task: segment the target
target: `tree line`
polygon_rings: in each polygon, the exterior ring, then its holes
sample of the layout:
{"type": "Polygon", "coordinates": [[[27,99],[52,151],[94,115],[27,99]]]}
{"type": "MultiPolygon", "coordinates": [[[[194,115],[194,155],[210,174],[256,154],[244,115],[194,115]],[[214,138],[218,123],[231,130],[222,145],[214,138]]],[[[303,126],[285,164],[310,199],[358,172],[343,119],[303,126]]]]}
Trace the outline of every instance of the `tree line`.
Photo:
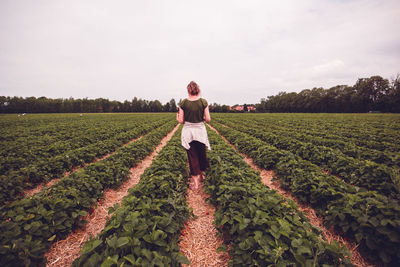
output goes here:
{"type": "MultiPolygon", "coordinates": [[[[294,92],[281,92],[276,95],[270,96],[261,99],[260,103],[252,105],[257,109],[253,112],[293,112],[316,113],[354,113],[377,112],[385,112],[400,113],[400,74],[392,80],[385,79],[380,76],[372,76],[369,78],[360,78],[353,86],[343,85],[338,85],[328,89],[321,88],[305,89],[298,93],[294,92]]],[[[85,113],[108,112],[177,112],[177,105],[174,99],[164,104],[157,100],[151,101],[139,99],[136,97],[130,101],[126,100],[124,102],[116,101],[112,101],[103,98],[91,99],[75,99],[71,98],[65,99],[52,99],[44,97],[34,98],[36,97],[12,97],[0,96],[0,113],[85,113]]],[[[210,105],[210,112],[239,112],[237,110],[232,110],[230,106],[214,103],[210,105]]],[[[240,112],[248,112],[246,103],[244,110],[240,112]]]]}
{"type": "Polygon", "coordinates": [[[112,101],[103,98],[91,99],[76,99],[72,98],[64,99],[53,99],[42,97],[37,98],[35,97],[10,97],[0,96],[0,113],[90,113],[113,112],[177,112],[177,106],[175,100],[173,99],[163,105],[161,102],[157,100],[151,101],[139,99],[136,97],[130,101],[126,100],[124,102],[116,101],[112,101]]]}
{"type": "Polygon", "coordinates": [[[354,113],[377,112],[385,112],[400,113],[400,75],[396,75],[398,76],[390,81],[379,76],[372,76],[369,78],[361,78],[352,86],[342,85],[338,85],[328,89],[321,88],[305,89],[298,93],[294,92],[289,93],[281,92],[277,95],[271,96],[261,99],[260,103],[256,104],[256,108],[257,112],[293,112],[316,113],[354,113]]]}

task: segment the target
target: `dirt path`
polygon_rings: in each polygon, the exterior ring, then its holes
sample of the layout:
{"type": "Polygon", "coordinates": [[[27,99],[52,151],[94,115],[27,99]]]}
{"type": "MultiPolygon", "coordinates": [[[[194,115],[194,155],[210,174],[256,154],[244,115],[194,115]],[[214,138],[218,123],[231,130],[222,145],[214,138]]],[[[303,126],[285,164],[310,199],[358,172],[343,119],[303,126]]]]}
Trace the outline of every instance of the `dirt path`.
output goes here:
{"type": "Polygon", "coordinates": [[[210,266],[219,267],[228,266],[229,257],[228,253],[218,253],[216,250],[223,242],[222,238],[217,237],[217,231],[213,223],[215,209],[213,205],[206,203],[206,200],[208,196],[204,191],[202,186],[197,190],[188,189],[187,202],[192,209],[196,217],[189,220],[182,232],[181,240],[180,244],[181,252],[190,260],[191,264],[182,266],[190,266],[199,267],[210,266]]]}
{"type": "Polygon", "coordinates": [[[52,180],[46,183],[44,182],[39,184],[35,187],[24,191],[24,196],[27,197],[31,196],[43,190],[44,189],[49,187],[57,183],[59,180],[68,176],[73,172],[78,171],[83,168],[87,167],[89,165],[105,159],[114,154],[117,150],[130,144],[142,138],[144,136],[139,137],[131,140],[120,147],[116,148],[114,152],[109,153],[99,158],[94,159],[91,163],[87,163],[79,167],[73,169],[64,173],[63,177],[59,178],[52,179],[52,180]]]}
{"type": "Polygon", "coordinates": [[[248,157],[244,154],[239,152],[234,146],[214,128],[210,125],[207,125],[220,136],[239,154],[244,157],[245,162],[252,168],[260,173],[261,181],[270,188],[276,190],[280,194],[289,199],[293,200],[297,205],[299,210],[309,219],[311,224],[321,229],[324,236],[329,243],[334,240],[338,242],[343,246],[347,247],[347,248],[352,254],[351,261],[355,266],[366,267],[371,267],[376,265],[366,261],[360,254],[358,250],[358,245],[345,239],[331,229],[326,229],[323,225],[323,219],[316,214],[315,210],[308,205],[302,203],[296,198],[291,195],[291,193],[285,190],[281,189],[280,184],[278,180],[272,181],[275,176],[274,171],[270,170],[261,169],[255,165],[252,159],[248,157]]]}
{"type": "Polygon", "coordinates": [[[154,158],[171,138],[178,128],[179,123],[169,134],[162,139],[160,143],[152,153],[130,170],[130,174],[128,180],[123,183],[117,190],[107,189],[104,192],[104,197],[98,204],[93,213],[83,218],[88,221],[85,227],[72,233],[65,239],[53,243],[50,249],[46,254],[47,262],[47,266],[70,266],[75,259],[80,256],[80,252],[86,240],[88,240],[90,236],[97,236],[105,226],[107,219],[112,215],[108,215],[108,208],[113,206],[117,203],[121,203],[123,198],[128,195],[128,190],[139,182],[140,177],[143,173],[151,164],[154,158]]]}

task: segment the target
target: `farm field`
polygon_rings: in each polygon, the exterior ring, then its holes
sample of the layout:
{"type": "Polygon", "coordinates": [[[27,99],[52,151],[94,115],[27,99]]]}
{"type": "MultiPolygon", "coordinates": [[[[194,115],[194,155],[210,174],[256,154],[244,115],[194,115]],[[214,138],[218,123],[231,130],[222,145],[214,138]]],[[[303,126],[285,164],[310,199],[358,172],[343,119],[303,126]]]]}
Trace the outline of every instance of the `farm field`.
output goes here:
{"type": "Polygon", "coordinates": [[[0,115],[1,146],[0,163],[0,266],[143,266],[179,266],[191,262],[201,262],[189,266],[368,266],[394,266],[400,262],[400,116],[388,114],[213,114],[208,133],[212,149],[208,154],[211,166],[205,177],[202,194],[215,208],[201,214],[188,204],[191,192],[185,151],[180,144],[180,132],[174,114],[125,114],[29,114],[25,116],[0,115]],[[207,226],[223,239],[219,251],[227,251],[229,257],[221,256],[216,263],[195,261],[198,252],[190,251],[190,235],[186,236],[189,224],[203,217],[213,217],[214,223],[207,226]],[[76,256],[61,255],[68,247],[62,248],[53,256],[48,255],[55,245],[97,222],[92,217],[102,205],[102,201],[109,201],[110,215],[104,218],[105,224],[89,240],[81,238],[79,252],[76,256]],[[136,171],[141,179],[126,190],[123,200],[108,199],[106,191],[121,189],[136,171]],[[267,170],[273,174],[274,189],[263,182],[259,170],[267,170]],[[307,209],[315,212],[324,226],[316,225],[310,219],[307,209]],[[135,169],[146,161],[149,165],[141,171],[135,169]],[[327,237],[327,231],[338,237],[333,240],[327,237]],[[185,248],[180,248],[183,237],[189,240],[184,242],[185,248]],[[34,188],[40,188],[33,194],[26,193],[34,188]],[[258,169],[248,163],[247,159],[252,161],[258,169]],[[350,253],[359,255],[356,260],[350,253]]]}

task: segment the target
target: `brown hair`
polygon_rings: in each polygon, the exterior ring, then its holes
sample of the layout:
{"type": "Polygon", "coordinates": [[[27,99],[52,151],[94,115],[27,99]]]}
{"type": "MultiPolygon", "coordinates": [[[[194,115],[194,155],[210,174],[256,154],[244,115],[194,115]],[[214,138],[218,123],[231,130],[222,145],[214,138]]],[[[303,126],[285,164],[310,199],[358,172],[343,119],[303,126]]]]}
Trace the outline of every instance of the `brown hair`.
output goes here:
{"type": "Polygon", "coordinates": [[[198,95],[200,91],[200,89],[197,83],[193,81],[191,81],[187,86],[188,93],[191,95],[198,95]]]}

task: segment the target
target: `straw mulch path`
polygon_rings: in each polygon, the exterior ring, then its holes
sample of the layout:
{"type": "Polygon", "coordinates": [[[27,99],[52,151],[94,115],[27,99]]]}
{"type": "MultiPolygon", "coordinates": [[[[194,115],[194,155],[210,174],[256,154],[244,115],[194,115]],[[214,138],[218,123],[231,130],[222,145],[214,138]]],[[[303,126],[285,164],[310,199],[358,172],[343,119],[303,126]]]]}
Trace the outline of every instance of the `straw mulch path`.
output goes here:
{"type": "MultiPolygon", "coordinates": [[[[193,210],[195,217],[185,223],[185,227],[182,231],[180,244],[181,252],[190,260],[191,264],[186,266],[200,267],[209,266],[219,267],[228,266],[229,257],[228,253],[218,252],[216,250],[223,242],[222,238],[217,236],[217,231],[213,223],[215,209],[213,205],[205,202],[208,197],[202,186],[197,190],[188,189],[187,201],[189,205],[193,210]]],[[[190,188],[194,188],[192,184],[190,188]]]]}
{"type": "Polygon", "coordinates": [[[107,220],[111,215],[108,214],[108,209],[117,203],[121,203],[123,198],[128,195],[128,190],[139,182],[140,177],[143,173],[151,164],[154,158],[171,138],[178,128],[178,124],[167,136],[162,139],[160,143],[152,153],[130,170],[131,174],[129,176],[128,180],[123,183],[117,190],[107,189],[104,192],[104,198],[97,203],[97,208],[94,209],[92,213],[83,218],[89,222],[81,229],[79,229],[70,234],[66,239],[53,243],[50,249],[46,254],[47,262],[47,266],[70,266],[75,259],[80,256],[80,252],[86,240],[87,240],[92,236],[97,236],[105,226],[107,220]]]}
{"type": "MultiPolygon", "coordinates": [[[[364,259],[360,254],[358,250],[358,245],[343,238],[331,228],[332,229],[326,229],[323,225],[323,219],[319,216],[317,216],[316,211],[308,205],[300,202],[297,198],[292,196],[291,193],[281,188],[279,180],[271,181],[275,176],[274,171],[270,170],[261,169],[255,165],[252,159],[248,157],[244,154],[239,152],[225,137],[221,136],[219,132],[214,128],[209,125],[208,126],[224,139],[234,150],[244,158],[245,162],[249,165],[255,170],[259,172],[263,184],[276,191],[280,194],[289,199],[293,200],[297,205],[299,210],[309,219],[311,224],[318,228],[322,230],[322,233],[328,242],[334,240],[338,242],[343,246],[347,247],[347,248],[352,254],[351,261],[353,265],[361,267],[372,267],[377,265],[370,262],[364,259]]],[[[228,126],[222,125],[226,128],[228,126]]]]}
{"type": "MultiPolygon", "coordinates": [[[[44,182],[39,184],[35,187],[24,191],[24,196],[27,197],[31,196],[41,191],[45,188],[47,188],[57,183],[59,180],[68,176],[73,172],[78,171],[83,168],[87,167],[87,166],[96,162],[99,161],[103,160],[115,153],[117,149],[115,151],[107,154],[99,158],[94,159],[91,163],[87,163],[79,167],[75,168],[70,171],[65,172],[62,178],[59,178],[53,179],[48,182],[44,182]]],[[[142,138],[144,136],[140,136],[140,137],[133,139],[126,143],[121,146],[120,148],[128,145],[142,138]]]]}

